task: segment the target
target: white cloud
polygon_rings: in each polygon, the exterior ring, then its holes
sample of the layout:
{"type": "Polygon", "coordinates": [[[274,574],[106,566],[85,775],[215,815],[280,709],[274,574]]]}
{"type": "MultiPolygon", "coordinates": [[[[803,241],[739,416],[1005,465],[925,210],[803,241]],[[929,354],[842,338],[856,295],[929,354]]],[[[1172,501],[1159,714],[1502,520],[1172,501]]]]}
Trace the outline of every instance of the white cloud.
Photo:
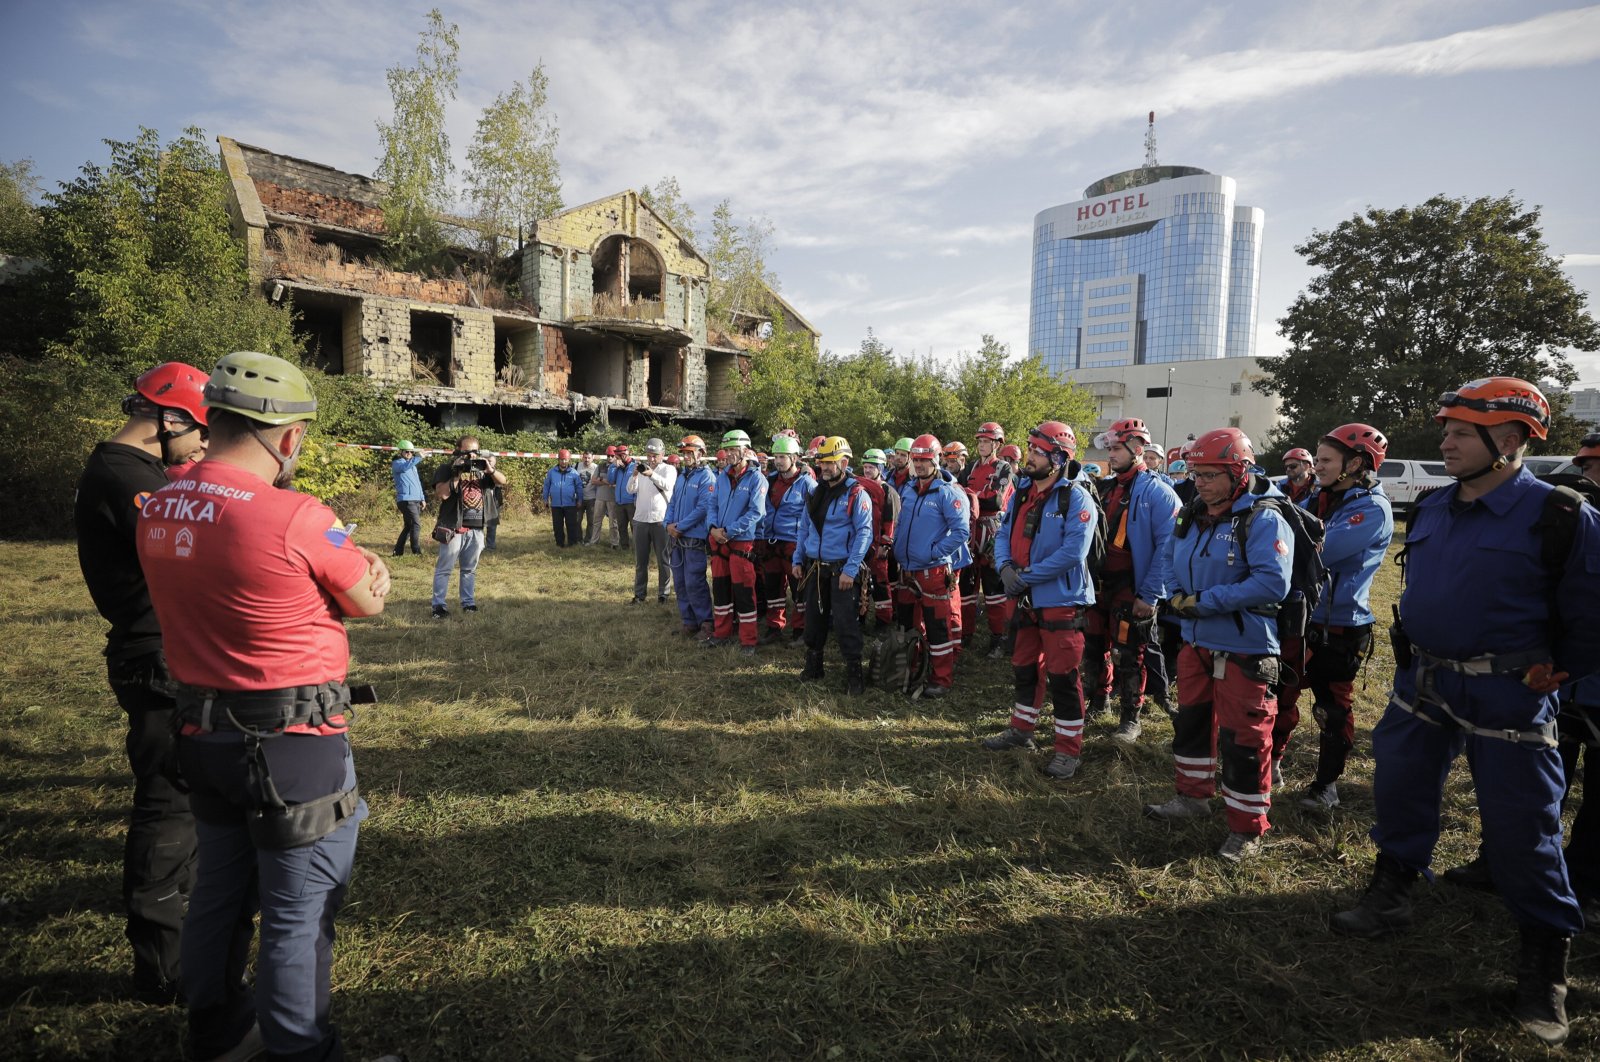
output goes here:
{"type": "Polygon", "coordinates": [[[1572,253],[1561,256],[1563,265],[1570,268],[1600,266],[1600,254],[1590,253],[1572,253]]]}

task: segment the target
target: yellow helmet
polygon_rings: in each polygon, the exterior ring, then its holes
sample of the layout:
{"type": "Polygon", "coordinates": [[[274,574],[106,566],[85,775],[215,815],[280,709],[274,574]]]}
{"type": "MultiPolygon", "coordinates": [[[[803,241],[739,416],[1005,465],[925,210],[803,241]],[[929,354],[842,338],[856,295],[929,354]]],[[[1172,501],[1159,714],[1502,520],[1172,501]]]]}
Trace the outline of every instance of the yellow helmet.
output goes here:
{"type": "Polygon", "coordinates": [[[850,445],[845,438],[837,436],[827,437],[817,449],[816,458],[817,462],[832,461],[847,461],[852,455],[850,445]]]}

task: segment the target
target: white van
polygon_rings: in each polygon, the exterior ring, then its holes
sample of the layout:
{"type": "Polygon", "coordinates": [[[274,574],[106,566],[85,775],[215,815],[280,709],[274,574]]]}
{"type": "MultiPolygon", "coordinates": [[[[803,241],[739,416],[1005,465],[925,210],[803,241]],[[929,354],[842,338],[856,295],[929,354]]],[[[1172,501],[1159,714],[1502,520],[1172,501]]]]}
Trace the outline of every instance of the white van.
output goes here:
{"type": "Polygon", "coordinates": [[[1386,458],[1378,470],[1378,478],[1395,511],[1404,511],[1410,508],[1422,493],[1435,488],[1449,485],[1455,481],[1447,475],[1442,461],[1423,461],[1406,459],[1386,458]]]}

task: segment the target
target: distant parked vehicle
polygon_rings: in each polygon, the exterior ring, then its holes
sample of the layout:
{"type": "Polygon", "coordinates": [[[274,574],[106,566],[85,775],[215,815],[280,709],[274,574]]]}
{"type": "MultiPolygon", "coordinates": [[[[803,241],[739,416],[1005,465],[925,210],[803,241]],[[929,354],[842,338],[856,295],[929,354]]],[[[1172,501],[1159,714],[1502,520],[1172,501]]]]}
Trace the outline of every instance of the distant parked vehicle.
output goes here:
{"type": "Polygon", "coordinates": [[[1395,511],[1406,511],[1427,491],[1451,484],[1455,481],[1447,475],[1442,461],[1424,461],[1404,459],[1386,458],[1378,470],[1378,477],[1395,511]]]}
{"type": "Polygon", "coordinates": [[[1570,458],[1555,456],[1526,457],[1523,462],[1526,469],[1537,478],[1553,474],[1562,474],[1579,472],[1577,468],[1570,458]]]}

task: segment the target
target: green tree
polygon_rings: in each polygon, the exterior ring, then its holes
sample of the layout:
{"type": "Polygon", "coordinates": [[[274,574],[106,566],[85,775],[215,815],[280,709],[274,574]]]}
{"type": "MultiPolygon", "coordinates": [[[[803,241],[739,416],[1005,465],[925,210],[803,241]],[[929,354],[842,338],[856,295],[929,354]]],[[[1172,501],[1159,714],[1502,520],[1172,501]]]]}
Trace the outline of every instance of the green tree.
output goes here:
{"type": "MultiPolygon", "coordinates": [[[[1274,453],[1283,442],[1314,438],[1341,422],[1367,421],[1388,433],[1396,456],[1430,456],[1437,451],[1438,430],[1432,419],[1440,392],[1476,378],[1500,374],[1569,387],[1577,375],[1564,351],[1600,349],[1600,328],[1585,309],[1585,296],[1572,285],[1543,241],[1537,208],[1527,210],[1511,195],[1468,200],[1440,195],[1414,208],[1374,209],[1316,233],[1296,249],[1318,272],[1278,324],[1290,347],[1285,356],[1267,363],[1257,390],[1280,397],[1287,422],[1268,444],[1274,453]]],[[[1573,420],[1563,412],[1547,449],[1567,453],[1573,420]]]]}
{"type": "Polygon", "coordinates": [[[534,68],[526,82],[516,82],[510,91],[499,95],[480,117],[472,145],[468,149],[467,187],[479,229],[479,249],[493,262],[499,260],[503,240],[520,225],[530,225],[533,221],[550,216],[562,209],[560,168],[555,151],[559,133],[555,118],[548,110],[548,80],[541,62],[534,68]]]}
{"type": "Polygon", "coordinates": [[[707,312],[709,322],[731,332],[735,317],[740,314],[770,315],[770,293],[778,290],[778,279],[767,266],[766,259],[771,247],[773,225],[767,219],[748,219],[741,221],[734,216],[729,199],[724,199],[714,208],[708,242],[703,251],[710,270],[707,312]]]}
{"type": "Polygon", "coordinates": [[[24,159],[8,164],[0,164],[0,254],[31,256],[37,251],[40,225],[40,212],[35,204],[40,190],[39,183],[33,172],[33,160],[24,159]]]}
{"type": "Polygon", "coordinates": [[[1003,425],[1010,440],[1018,442],[1028,429],[1049,418],[1071,424],[1084,442],[1099,418],[1098,405],[1088,390],[1051,374],[1039,356],[1012,361],[1008,346],[986,333],[979,351],[959,359],[953,367],[954,393],[963,412],[956,437],[966,441],[974,440],[978,425],[991,420],[1003,425]]]}
{"type": "Polygon", "coordinates": [[[458,26],[446,23],[437,7],[427,15],[427,25],[419,36],[414,66],[394,66],[386,71],[393,104],[393,121],[376,123],[383,152],[376,175],[385,185],[383,204],[386,231],[390,234],[386,253],[394,267],[407,270],[432,271],[442,266],[446,242],[439,220],[451,201],[450,178],[453,170],[446,124],[446,106],[456,95],[458,80],[458,26]]]}
{"type": "Polygon", "coordinates": [[[12,485],[31,499],[16,533],[62,533],[70,526],[71,490],[89,447],[119,423],[117,404],[137,374],[159,362],[178,359],[205,369],[230,350],[251,349],[298,358],[289,307],[272,305],[253,291],[242,244],[231,235],[226,180],[202,131],[193,128],[164,146],[156,130],[142,129],[133,141],[106,141],[111,157],[106,164],[85,164],[77,178],[45,196],[35,250],[43,265],[4,290],[38,309],[26,329],[6,332],[0,366],[0,445],[13,456],[12,485]]]}
{"type": "Polygon", "coordinates": [[[653,186],[645,186],[640,193],[641,200],[648,205],[674,229],[682,239],[693,244],[697,242],[696,223],[696,212],[683,196],[676,176],[661,177],[653,186]]]}

